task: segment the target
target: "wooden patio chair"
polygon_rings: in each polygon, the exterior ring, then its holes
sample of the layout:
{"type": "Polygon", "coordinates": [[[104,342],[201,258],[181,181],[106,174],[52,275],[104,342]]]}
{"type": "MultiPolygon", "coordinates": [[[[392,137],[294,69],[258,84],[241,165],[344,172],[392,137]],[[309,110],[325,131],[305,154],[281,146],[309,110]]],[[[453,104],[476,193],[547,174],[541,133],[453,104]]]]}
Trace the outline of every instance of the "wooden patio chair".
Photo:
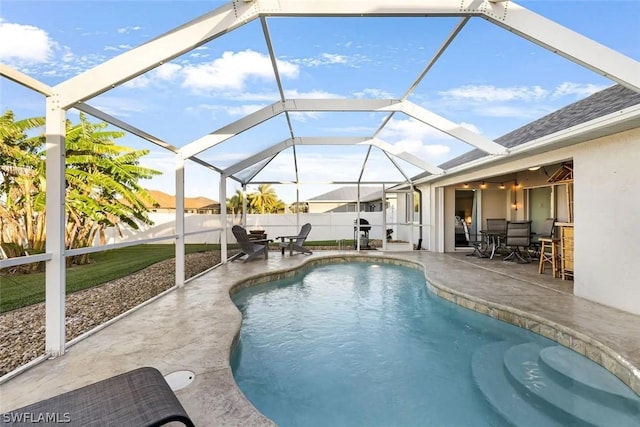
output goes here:
{"type": "Polygon", "coordinates": [[[312,254],[312,251],[303,247],[304,242],[305,242],[312,227],[310,223],[307,223],[302,226],[300,231],[298,235],[294,236],[282,236],[276,237],[281,240],[280,245],[281,250],[282,248],[282,253],[284,253],[284,249],[288,248],[291,256],[294,251],[301,253],[312,254]],[[285,242],[286,238],[290,241],[285,242]]]}
{"type": "Polygon", "coordinates": [[[241,249],[241,253],[247,255],[243,262],[249,261],[261,255],[264,255],[265,259],[268,259],[268,253],[269,249],[268,245],[271,240],[267,239],[251,240],[249,237],[245,228],[239,225],[233,225],[232,231],[241,249]]]}

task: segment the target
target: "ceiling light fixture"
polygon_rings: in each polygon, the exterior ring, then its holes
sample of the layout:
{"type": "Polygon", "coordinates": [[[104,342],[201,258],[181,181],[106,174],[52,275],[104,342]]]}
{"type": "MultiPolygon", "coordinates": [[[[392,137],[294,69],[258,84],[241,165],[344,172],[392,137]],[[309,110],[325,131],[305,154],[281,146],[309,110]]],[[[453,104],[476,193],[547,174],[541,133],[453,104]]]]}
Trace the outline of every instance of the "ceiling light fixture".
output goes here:
{"type": "Polygon", "coordinates": [[[505,189],[505,187],[504,183],[500,183],[499,189],[500,188],[501,189],[505,189]]]}
{"type": "Polygon", "coordinates": [[[534,167],[529,167],[528,170],[531,171],[536,171],[540,169],[542,167],[540,166],[532,166],[534,167]]]}

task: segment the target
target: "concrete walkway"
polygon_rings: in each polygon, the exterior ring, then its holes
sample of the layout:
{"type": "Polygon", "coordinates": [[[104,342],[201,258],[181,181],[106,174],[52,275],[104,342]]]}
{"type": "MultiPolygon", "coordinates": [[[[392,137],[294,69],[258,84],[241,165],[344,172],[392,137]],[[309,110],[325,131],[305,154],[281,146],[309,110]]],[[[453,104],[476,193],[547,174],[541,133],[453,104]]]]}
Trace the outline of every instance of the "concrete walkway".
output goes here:
{"type": "MultiPolygon", "coordinates": [[[[238,260],[219,267],[140,309],[71,347],[63,357],[45,361],[0,386],[0,413],[142,366],[154,366],[164,374],[180,370],[190,370],[196,374],[195,382],[176,393],[195,423],[200,426],[256,426],[273,424],[257,412],[235,385],[229,364],[230,351],[241,322],[241,316],[229,298],[229,289],[240,280],[254,275],[254,283],[265,279],[265,273],[292,269],[304,263],[327,262],[333,257],[343,260],[357,254],[347,251],[317,251],[312,255],[281,256],[278,252],[270,253],[269,261],[257,260],[244,264],[238,260]]],[[[571,296],[572,283],[551,278],[550,274],[538,275],[536,266],[476,259],[458,254],[435,254],[424,251],[388,252],[361,252],[359,260],[375,257],[416,262],[424,266],[430,289],[443,297],[470,308],[538,332],[586,355],[609,369],[640,394],[640,317],[571,296]]]]}

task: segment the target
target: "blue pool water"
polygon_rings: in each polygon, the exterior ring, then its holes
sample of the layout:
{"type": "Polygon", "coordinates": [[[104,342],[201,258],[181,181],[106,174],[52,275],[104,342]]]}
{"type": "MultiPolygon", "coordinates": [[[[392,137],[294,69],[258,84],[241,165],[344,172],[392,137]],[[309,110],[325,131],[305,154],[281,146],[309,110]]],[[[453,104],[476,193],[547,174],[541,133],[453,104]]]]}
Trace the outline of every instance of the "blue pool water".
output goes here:
{"type": "MultiPolygon", "coordinates": [[[[559,410],[533,394],[540,385],[538,352],[557,344],[538,335],[463,308],[434,296],[427,291],[423,273],[409,268],[368,263],[348,263],[316,267],[301,276],[244,290],[234,296],[234,301],[243,313],[243,324],[232,362],[234,377],[241,390],[258,410],[281,426],[500,426],[512,423],[519,425],[583,425],[563,409],[559,410]],[[505,367],[506,361],[514,361],[511,371],[505,367]],[[522,403],[531,397],[532,403],[522,403]]],[[[633,420],[637,413],[631,396],[622,406],[633,420]]]]}

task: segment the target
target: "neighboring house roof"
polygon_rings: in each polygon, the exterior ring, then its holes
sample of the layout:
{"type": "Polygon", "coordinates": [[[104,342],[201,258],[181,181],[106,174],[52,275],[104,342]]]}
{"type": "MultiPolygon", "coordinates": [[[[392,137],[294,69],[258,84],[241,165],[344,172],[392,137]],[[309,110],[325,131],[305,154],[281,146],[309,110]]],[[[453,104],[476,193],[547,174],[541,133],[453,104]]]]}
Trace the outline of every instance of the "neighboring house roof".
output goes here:
{"type": "MultiPolygon", "coordinates": [[[[149,208],[172,209],[176,209],[176,203],[175,196],[168,194],[158,190],[147,190],[150,195],[155,199],[159,206],[146,206],[149,208]]],[[[219,202],[205,197],[185,197],[185,209],[212,209],[219,206],[219,202]]]]}
{"type": "MultiPolygon", "coordinates": [[[[352,202],[357,200],[357,193],[358,195],[357,187],[353,186],[346,186],[314,197],[307,200],[307,202],[352,202]]],[[[372,200],[371,196],[378,192],[377,199],[381,198],[382,193],[378,187],[360,186],[360,201],[376,200],[374,197],[372,200]]]]}
{"type": "MultiPolygon", "coordinates": [[[[560,109],[506,134],[496,139],[496,142],[508,148],[514,147],[554,133],[589,121],[640,103],[640,94],[621,85],[614,85],[560,109]]],[[[443,163],[439,167],[445,170],[485,157],[487,153],[478,149],[474,149],[455,158],[443,163]]],[[[431,175],[428,173],[423,173],[413,178],[418,179],[431,175]]]]}

